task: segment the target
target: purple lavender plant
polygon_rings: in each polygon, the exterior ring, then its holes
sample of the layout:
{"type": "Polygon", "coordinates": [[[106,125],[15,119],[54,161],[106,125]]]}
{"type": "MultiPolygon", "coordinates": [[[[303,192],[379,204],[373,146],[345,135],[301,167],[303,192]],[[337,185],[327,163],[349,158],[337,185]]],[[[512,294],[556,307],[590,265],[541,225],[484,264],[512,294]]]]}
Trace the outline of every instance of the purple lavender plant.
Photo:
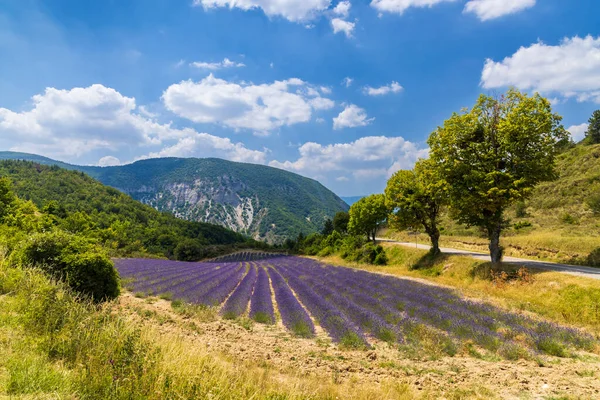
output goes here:
{"type": "Polygon", "coordinates": [[[272,324],[275,322],[273,304],[272,305],[271,291],[269,277],[266,271],[263,267],[259,267],[258,274],[258,278],[254,292],[252,295],[250,311],[250,318],[254,319],[256,322],[268,324],[272,324]]]}

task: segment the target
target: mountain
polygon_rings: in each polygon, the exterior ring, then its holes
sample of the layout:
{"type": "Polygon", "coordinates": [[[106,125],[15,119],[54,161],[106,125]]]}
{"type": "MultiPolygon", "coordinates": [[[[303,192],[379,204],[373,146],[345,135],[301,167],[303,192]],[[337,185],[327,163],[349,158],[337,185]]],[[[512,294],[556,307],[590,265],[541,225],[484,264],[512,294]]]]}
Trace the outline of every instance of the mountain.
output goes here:
{"type": "Polygon", "coordinates": [[[55,164],[64,168],[82,171],[106,185],[113,187],[130,196],[161,211],[167,211],[183,219],[217,224],[247,235],[273,243],[281,242],[288,237],[295,237],[301,232],[307,234],[321,229],[326,218],[333,218],[336,212],[348,210],[348,205],[340,198],[316,181],[290,172],[266,166],[232,162],[219,159],[171,158],[160,158],[139,161],[129,165],[109,167],[76,166],[58,162],[44,157],[24,153],[0,152],[0,159],[24,159],[42,164],[55,164]]]}
{"type": "Polygon", "coordinates": [[[225,253],[235,247],[251,247],[263,245],[255,242],[240,234],[217,225],[182,220],[168,213],[162,213],[149,206],[136,201],[129,196],[111,187],[106,186],[82,172],[64,169],[54,165],[41,165],[38,158],[32,162],[9,160],[0,161],[0,178],[7,177],[12,181],[13,190],[19,198],[33,202],[47,217],[43,221],[44,230],[54,227],[92,239],[102,244],[117,256],[142,254],[181,258],[177,254],[187,252],[190,258],[200,258],[214,254],[225,253]]]}
{"type": "Polygon", "coordinates": [[[365,196],[352,196],[348,197],[341,197],[341,199],[349,205],[351,206],[355,203],[357,202],[365,196]]]}

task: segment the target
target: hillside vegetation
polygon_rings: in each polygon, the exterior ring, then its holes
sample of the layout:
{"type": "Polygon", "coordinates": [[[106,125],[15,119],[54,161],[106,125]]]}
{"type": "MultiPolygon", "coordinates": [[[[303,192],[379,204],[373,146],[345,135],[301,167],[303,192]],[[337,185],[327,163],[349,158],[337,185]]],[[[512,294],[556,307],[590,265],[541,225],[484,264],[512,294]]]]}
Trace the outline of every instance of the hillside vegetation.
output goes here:
{"type": "Polygon", "coordinates": [[[106,185],[116,188],[132,197],[161,211],[165,211],[187,220],[207,222],[224,226],[257,239],[264,239],[273,243],[283,242],[286,238],[295,237],[300,233],[306,234],[320,230],[325,220],[334,216],[337,212],[348,210],[347,204],[317,181],[279,169],[260,165],[231,162],[219,159],[169,158],[144,160],[128,165],[112,167],[97,167],[68,165],[44,157],[23,153],[1,152],[0,159],[23,159],[45,164],[56,164],[64,168],[82,171],[106,185]]]}
{"type": "MultiPolygon", "coordinates": [[[[10,179],[16,195],[21,199],[31,201],[44,215],[41,229],[56,228],[91,239],[105,247],[112,255],[121,256],[137,254],[143,254],[182,259],[198,259],[226,252],[235,246],[246,247],[262,245],[239,234],[220,226],[205,223],[185,221],[142,204],[115,189],[104,185],[81,172],[67,170],[57,167],[22,161],[0,161],[0,177],[6,177],[10,179]]],[[[12,242],[17,242],[26,233],[22,231],[7,239],[12,242]]]]}

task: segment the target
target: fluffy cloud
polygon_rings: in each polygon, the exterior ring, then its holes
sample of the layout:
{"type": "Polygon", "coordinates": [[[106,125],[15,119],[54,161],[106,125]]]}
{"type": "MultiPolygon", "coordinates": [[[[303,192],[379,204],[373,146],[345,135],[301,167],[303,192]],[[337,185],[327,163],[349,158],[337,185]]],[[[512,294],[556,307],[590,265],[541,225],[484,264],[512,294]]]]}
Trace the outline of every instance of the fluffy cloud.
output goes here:
{"type": "Polygon", "coordinates": [[[584,124],[570,126],[567,130],[571,135],[574,141],[578,142],[584,139],[589,126],[587,123],[582,123],[584,124]]]}
{"type": "Polygon", "coordinates": [[[98,162],[98,166],[106,167],[109,166],[113,166],[122,165],[121,161],[117,158],[113,156],[103,156],[98,162]]]}
{"type": "Polygon", "coordinates": [[[223,7],[234,8],[239,8],[243,10],[247,10],[260,8],[268,17],[280,16],[294,22],[299,22],[309,20],[325,10],[330,6],[331,0],[194,0],[194,5],[201,6],[207,9],[223,7]]]}
{"type": "Polygon", "coordinates": [[[198,123],[219,123],[234,129],[248,129],[260,134],[266,134],[277,128],[310,121],[314,110],[330,109],[334,104],[331,100],[321,97],[318,90],[299,79],[294,78],[284,81],[276,81],[270,84],[256,85],[244,82],[234,83],[215,78],[212,74],[199,82],[187,81],[172,85],[165,91],[162,97],[164,103],[167,108],[179,116],[198,123]]]}
{"type": "Polygon", "coordinates": [[[341,32],[343,32],[346,36],[347,37],[352,37],[352,33],[355,27],[355,23],[343,20],[339,18],[335,18],[331,20],[331,24],[333,29],[334,34],[341,32]]]}
{"type": "Polygon", "coordinates": [[[412,7],[417,7],[421,8],[428,7],[432,7],[438,4],[446,2],[452,2],[457,0],[371,0],[371,6],[381,12],[386,12],[393,13],[402,14],[408,9],[412,7]]]}
{"type": "Polygon", "coordinates": [[[363,89],[365,93],[371,96],[379,96],[388,94],[393,93],[398,93],[402,91],[403,87],[397,82],[394,81],[388,85],[377,88],[370,87],[368,86],[363,89]]]}
{"type": "Polygon", "coordinates": [[[349,11],[351,7],[351,5],[350,1],[344,0],[346,1],[340,1],[337,5],[333,10],[333,13],[346,19],[349,15],[349,11]]]}
{"type": "MultiPolygon", "coordinates": [[[[122,95],[114,89],[97,84],[86,88],[76,88],[69,90],[62,90],[47,88],[44,93],[33,96],[31,110],[16,112],[0,107],[0,147],[18,151],[38,153],[68,161],[75,161],[93,152],[109,150],[113,153],[133,149],[138,150],[142,149],[169,148],[175,143],[179,144],[192,140],[203,143],[203,154],[220,156],[228,159],[261,162],[265,161],[265,151],[248,150],[242,143],[232,143],[227,139],[197,132],[192,129],[175,129],[170,124],[161,124],[148,115],[154,115],[141,107],[137,107],[135,99],[122,95]]],[[[101,165],[109,165],[122,162],[115,156],[105,156],[97,163],[101,165]]]]}
{"type": "Polygon", "coordinates": [[[236,68],[245,67],[245,64],[241,63],[237,63],[232,61],[227,58],[226,57],[223,61],[215,63],[199,62],[194,62],[190,63],[190,66],[200,69],[217,70],[227,68],[236,68]]]}
{"type": "Polygon", "coordinates": [[[469,0],[465,6],[464,11],[466,13],[474,13],[481,21],[485,21],[516,13],[535,6],[537,0],[469,0]]]}
{"type": "Polygon", "coordinates": [[[156,152],[152,152],[136,159],[141,159],[165,157],[219,157],[228,159],[232,161],[262,164],[266,163],[266,157],[268,150],[261,151],[248,149],[241,143],[234,143],[228,138],[223,138],[204,133],[197,133],[180,139],[176,144],[164,148],[156,152]]]}
{"type": "Polygon", "coordinates": [[[360,183],[360,187],[369,187],[368,191],[379,191],[383,189],[386,179],[399,169],[410,169],[419,158],[427,157],[428,150],[420,148],[413,143],[405,140],[401,137],[370,136],[359,139],[353,142],[325,145],[309,142],[299,147],[299,158],[294,161],[271,161],[269,165],[319,179],[326,183],[345,182],[351,181],[345,174],[351,171],[353,179],[360,183]]]}
{"type": "Polygon", "coordinates": [[[354,79],[350,78],[351,77],[347,77],[343,80],[342,84],[346,86],[347,88],[351,86],[353,83],[354,79]]]}
{"type": "Polygon", "coordinates": [[[351,104],[346,106],[344,110],[336,117],[332,120],[334,121],[333,128],[336,130],[348,127],[355,127],[366,126],[370,124],[375,118],[368,119],[367,115],[365,110],[355,105],[351,104]]]}
{"type": "Polygon", "coordinates": [[[559,95],[565,98],[575,98],[579,101],[593,101],[600,104],[600,37],[596,38],[589,36],[584,38],[576,37],[563,39],[559,45],[553,46],[540,42],[527,47],[522,47],[514,54],[499,62],[487,59],[481,77],[482,86],[487,89],[515,86],[523,90],[534,90],[546,95],[559,95]]]}

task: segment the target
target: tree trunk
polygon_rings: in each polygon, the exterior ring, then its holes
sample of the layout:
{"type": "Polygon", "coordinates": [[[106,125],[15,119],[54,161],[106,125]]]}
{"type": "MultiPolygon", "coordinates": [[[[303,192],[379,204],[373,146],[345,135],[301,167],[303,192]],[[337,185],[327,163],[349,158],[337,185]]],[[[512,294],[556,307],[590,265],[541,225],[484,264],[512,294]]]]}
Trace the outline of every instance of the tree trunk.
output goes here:
{"type": "Polygon", "coordinates": [[[439,246],[440,233],[438,229],[434,228],[431,232],[428,233],[430,238],[431,244],[432,246],[430,252],[434,255],[441,253],[439,246]]]}
{"type": "Polygon", "coordinates": [[[491,260],[493,264],[499,264],[502,260],[502,249],[500,245],[501,224],[499,222],[498,224],[488,229],[488,234],[490,242],[489,247],[490,252],[491,260]]]}

